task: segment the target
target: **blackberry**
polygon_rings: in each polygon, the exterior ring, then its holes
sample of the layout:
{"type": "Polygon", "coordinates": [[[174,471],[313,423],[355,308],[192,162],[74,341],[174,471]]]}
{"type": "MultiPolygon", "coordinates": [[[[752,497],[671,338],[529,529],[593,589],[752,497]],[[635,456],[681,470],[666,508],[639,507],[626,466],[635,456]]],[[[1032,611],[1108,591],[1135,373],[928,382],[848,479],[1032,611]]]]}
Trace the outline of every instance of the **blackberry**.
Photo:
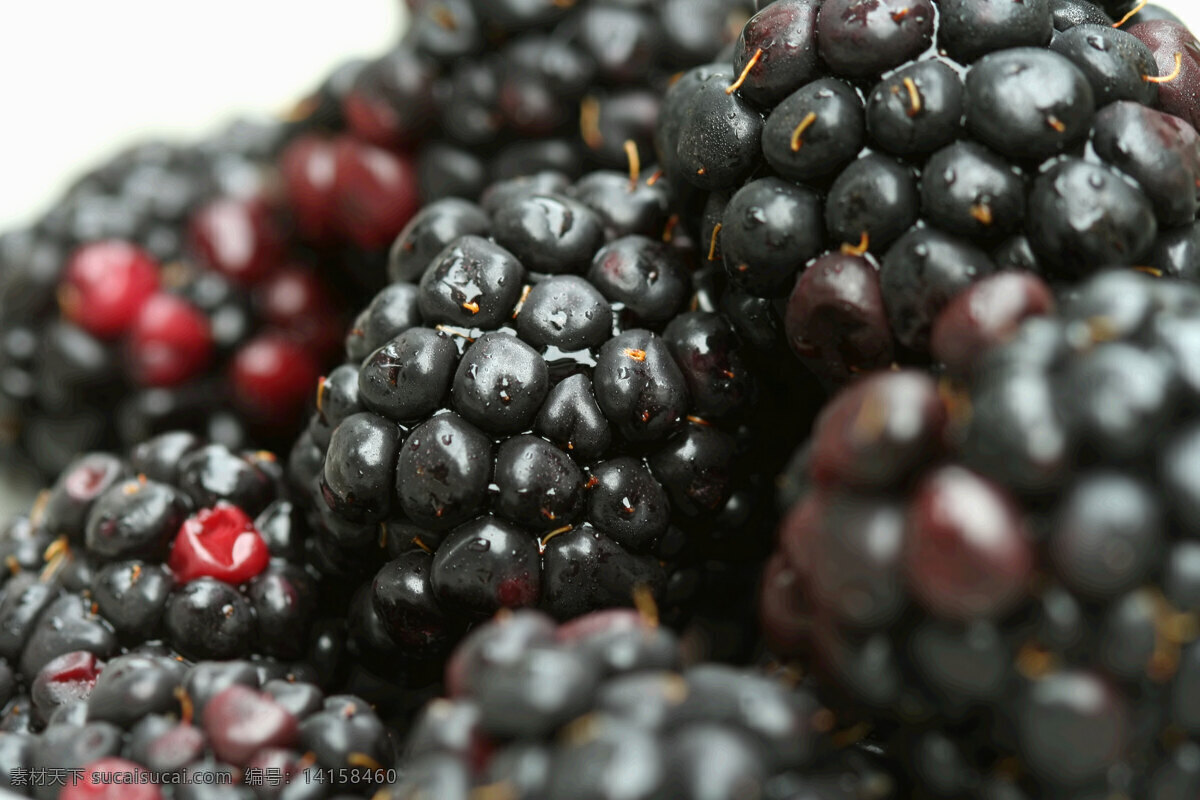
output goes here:
{"type": "Polygon", "coordinates": [[[780,0],[759,3],[728,58],[691,69],[669,88],[654,135],[658,159],[675,187],[692,237],[708,245],[708,260],[724,267],[735,293],[759,297],[799,359],[830,385],[891,363],[928,365],[932,321],[954,296],[993,273],[1017,268],[1048,281],[1077,281],[1110,266],[1147,266],[1174,275],[1194,275],[1196,129],[1200,108],[1200,47],[1186,27],[1141,4],[1082,0],[863,2],[855,0],[780,0]]]}
{"type": "Polygon", "coordinates": [[[683,665],[684,651],[673,634],[650,625],[631,611],[600,612],[557,627],[550,617],[526,609],[501,618],[475,631],[456,651],[447,668],[448,697],[435,700],[423,709],[401,760],[402,778],[379,794],[383,798],[435,796],[449,800],[494,790],[513,798],[642,797],[875,798],[895,797],[896,786],[885,761],[865,747],[835,748],[829,732],[835,720],[806,690],[792,688],[768,675],[714,664],[683,665]]]}
{"type": "Polygon", "coordinates": [[[1195,707],[1199,645],[1196,634],[1195,496],[1197,322],[1200,289],[1190,283],[1121,270],[1101,272],[1064,292],[1057,312],[1048,290],[1028,276],[1005,274],[977,284],[952,301],[935,324],[934,348],[950,367],[941,380],[907,369],[866,377],[829,403],[784,485],[790,509],[765,576],[760,608],[768,640],[777,653],[807,658],[826,677],[833,706],[873,717],[900,745],[920,797],[982,796],[985,784],[1004,775],[1016,797],[1189,796],[1200,788],[1196,771],[1184,767],[1199,744],[1195,707]]]}
{"type": "Polygon", "coordinates": [[[308,388],[334,351],[342,323],[336,296],[304,255],[288,244],[288,218],[272,194],[272,158],[295,129],[276,123],[242,122],[207,140],[189,146],[148,143],[134,147],[86,175],[30,229],[6,234],[0,241],[0,393],[6,440],[13,441],[45,476],[57,475],[77,453],[99,448],[127,448],[159,432],[186,427],[237,447],[249,439],[272,445],[305,416],[308,388]]]}
{"type": "MultiPolygon", "coordinates": [[[[756,533],[773,512],[761,502],[775,448],[749,431],[750,420],[784,430],[804,425],[811,393],[760,390],[761,356],[743,344],[731,318],[715,309],[719,295],[696,287],[695,253],[686,239],[672,237],[670,221],[636,213],[623,222],[605,210],[643,195],[666,207],[668,189],[660,176],[619,175],[593,174],[575,183],[546,174],[492,186],[481,206],[461,199],[439,200],[419,212],[391,249],[389,273],[395,280],[365,308],[346,339],[347,362],[321,381],[313,420],[293,449],[289,472],[299,490],[311,499],[318,566],[361,589],[348,602],[353,643],[377,672],[389,673],[405,662],[428,662],[443,653],[467,628],[502,608],[536,606],[561,619],[632,601],[636,591],[647,590],[681,624],[712,582],[711,563],[751,566],[761,549],[756,533]]],[[[729,586],[702,599],[732,605],[737,594],[729,586]]]]}
{"type": "MultiPolygon", "coordinates": [[[[68,652],[85,651],[98,660],[129,653],[156,652],[193,659],[261,658],[265,669],[284,669],[308,658],[319,608],[318,575],[305,565],[307,532],[303,516],[283,489],[283,472],[268,452],[240,453],[180,431],[147,440],[123,457],[97,452],[80,456],[39,499],[30,515],[9,521],[0,536],[0,551],[7,566],[0,592],[0,619],[4,620],[0,657],[21,684],[29,686],[48,663],[68,652]]],[[[295,666],[309,675],[313,668],[295,666]]]]}
{"type": "MultiPolygon", "coordinates": [[[[412,4],[412,23],[402,40],[381,58],[345,64],[298,111],[312,130],[289,146],[281,159],[284,181],[296,210],[297,230],[308,242],[337,249],[345,245],[376,254],[392,241],[419,204],[454,196],[475,199],[492,183],[545,171],[563,172],[575,179],[590,169],[623,167],[629,141],[648,159],[662,92],[678,70],[708,62],[733,40],[750,11],[745,0],[672,0],[662,3],[585,0],[564,5],[547,0],[499,4],[484,0],[424,1],[412,4]]],[[[369,283],[374,272],[363,268],[360,276],[369,283]]]]}
{"type": "Polygon", "coordinates": [[[138,800],[277,797],[299,792],[305,797],[364,796],[395,777],[392,733],[364,701],[351,695],[327,694],[318,686],[295,675],[275,672],[251,661],[202,661],[189,666],[157,653],[132,653],[103,660],[88,652],[76,651],[57,656],[40,670],[33,686],[34,729],[7,730],[0,785],[27,797],[68,799],[134,797],[138,800]],[[57,777],[47,780],[40,775],[57,771],[57,777]]]}

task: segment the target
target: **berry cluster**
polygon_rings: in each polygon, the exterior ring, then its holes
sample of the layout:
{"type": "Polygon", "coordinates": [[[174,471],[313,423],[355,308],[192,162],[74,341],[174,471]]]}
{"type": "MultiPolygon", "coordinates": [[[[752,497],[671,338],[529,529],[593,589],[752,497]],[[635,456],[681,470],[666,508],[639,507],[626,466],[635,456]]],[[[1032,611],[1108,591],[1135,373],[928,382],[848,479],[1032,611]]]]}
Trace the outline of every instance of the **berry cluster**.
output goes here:
{"type": "Polygon", "coordinates": [[[1200,797],[1200,105],[1200,44],[1177,18],[1137,0],[775,0],[539,0],[409,0],[411,28],[383,57],[344,63],[284,122],[239,125],[194,146],[139,145],[90,173],[29,230],[0,237],[0,424],[56,482],[0,532],[0,784],[68,800],[345,797],[563,800],[581,798],[1024,800],[1200,797]],[[48,769],[83,772],[66,788],[21,785],[22,775],[48,769]],[[838,387],[788,469],[783,462],[815,418],[816,381],[838,387]],[[764,645],[789,664],[755,672],[711,661],[760,662],[764,645]],[[112,772],[170,776],[129,787],[109,782],[112,772]],[[286,467],[262,450],[283,440],[290,448],[286,467]],[[345,303],[360,308],[346,336],[345,303]]]}
{"type": "Polygon", "coordinates": [[[746,24],[730,60],[693,69],[675,84],[665,99],[656,134],[657,151],[668,176],[695,191],[694,236],[709,245],[709,259],[722,263],[735,292],[780,299],[788,341],[801,359],[830,384],[895,363],[927,363],[932,320],[953,296],[986,275],[1013,268],[1064,281],[1080,280],[1103,266],[1149,265],[1164,274],[1195,278],[1200,272],[1200,136],[1200,45],[1182,24],[1127,1],[1031,0],[1010,3],[985,0],[779,0],[766,5],[746,24]]]}
{"type": "MultiPolygon", "coordinates": [[[[394,281],[364,309],[347,338],[347,362],[321,381],[315,416],[292,452],[290,476],[312,498],[319,563],[330,575],[374,575],[361,602],[372,646],[392,661],[440,655],[470,623],[504,608],[537,605],[560,619],[631,601],[641,587],[674,613],[704,580],[691,566],[718,555],[749,561],[762,554],[761,494],[770,487],[772,442],[754,441],[749,421],[771,425],[770,406],[759,402],[756,368],[729,319],[711,308],[711,296],[693,289],[694,253],[685,239],[671,237],[664,180],[600,171],[571,184],[556,172],[497,184],[476,204],[455,198],[434,202],[410,222],[392,248],[389,270],[394,281]]],[[[798,417],[799,398],[789,398],[789,412],[798,417]]]]}
{"type": "Polygon", "coordinates": [[[326,106],[355,140],[380,148],[413,152],[425,201],[448,196],[477,197],[489,183],[548,169],[578,175],[586,165],[614,168],[624,163],[624,143],[633,139],[644,153],[649,153],[661,93],[675,71],[707,62],[733,41],[749,9],[741,0],[683,0],[616,2],[609,0],[424,0],[412,4],[412,20],[404,39],[382,58],[346,65],[313,101],[313,111],[326,106]]]}
{"type": "Polygon", "coordinates": [[[795,501],[766,574],[761,608],[769,640],[779,653],[808,655],[852,707],[899,724],[897,752],[928,797],[971,797],[1002,777],[1032,797],[1192,797],[1200,790],[1200,547],[1196,542],[1200,437],[1197,418],[1200,288],[1127,270],[1101,273],[1075,289],[1058,314],[1028,319],[977,364],[965,388],[911,370],[879,374],[851,386],[827,405],[788,489],[795,501]]]}
{"type": "Polygon", "coordinates": [[[300,237],[338,263],[351,283],[372,293],[381,287],[383,253],[420,205],[451,196],[476,200],[490,183],[554,170],[575,178],[592,168],[620,168],[631,149],[648,158],[662,94],[675,71],[707,62],[733,40],[750,11],[745,0],[569,0],[423,0],[410,3],[411,23],[403,39],[381,58],[345,62],[296,111],[310,133],[297,137],[280,156],[281,173],[300,237]]]}
{"type": "Polygon", "coordinates": [[[320,798],[368,795],[395,775],[391,733],[364,701],[351,695],[326,695],[318,686],[295,675],[246,661],[200,662],[190,666],[155,652],[133,653],[104,660],[85,650],[57,656],[38,672],[29,696],[8,704],[0,740],[0,782],[39,800],[204,800],[288,797],[320,798]]]}
{"type": "Polygon", "coordinates": [[[5,431],[45,475],[55,475],[79,452],[100,448],[128,447],[166,429],[190,428],[233,446],[286,439],[303,415],[310,385],[334,351],[342,323],[332,291],[288,244],[286,218],[271,197],[269,163],[289,129],[283,125],[245,123],[192,147],[147,144],[131,149],[84,177],[34,227],[0,238],[0,405],[5,431]]]}
{"type": "Polygon", "coordinates": [[[424,797],[464,800],[490,792],[511,799],[569,800],[601,797],[774,800],[809,797],[833,800],[884,800],[895,795],[893,778],[877,766],[869,751],[852,748],[829,734],[836,720],[808,691],[794,689],[765,675],[711,664],[683,668],[683,653],[675,636],[629,611],[599,612],[559,626],[538,612],[518,611],[478,629],[460,645],[448,664],[446,682],[450,698],[436,700],[424,710],[409,739],[403,762],[405,777],[380,795],[387,800],[424,797]]]}
{"type": "Polygon", "coordinates": [[[190,659],[256,657],[290,662],[310,657],[319,664],[322,651],[341,652],[321,641],[312,627],[318,611],[317,582],[304,565],[304,521],[282,490],[282,471],[269,453],[241,454],[183,432],[171,432],[137,446],[125,460],[102,452],[80,456],[43,495],[29,516],[11,520],[0,534],[0,556],[7,565],[0,591],[0,664],[11,679],[28,687],[47,664],[66,653],[85,650],[100,660],[148,645],[190,659]]]}

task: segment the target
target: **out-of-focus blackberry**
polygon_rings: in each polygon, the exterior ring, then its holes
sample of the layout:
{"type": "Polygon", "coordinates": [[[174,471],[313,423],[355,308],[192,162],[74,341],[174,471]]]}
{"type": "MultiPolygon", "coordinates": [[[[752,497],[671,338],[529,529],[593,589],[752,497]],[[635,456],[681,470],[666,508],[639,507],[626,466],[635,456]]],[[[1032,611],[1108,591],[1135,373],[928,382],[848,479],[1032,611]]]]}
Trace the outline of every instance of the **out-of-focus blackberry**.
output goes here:
{"type": "Polygon", "coordinates": [[[335,350],[341,322],[336,295],[288,239],[288,221],[273,196],[272,159],[291,129],[280,124],[246,122],[195,145],[144,144],[127,151],[80,179],[62,200],[29,229],[0,237],[0,402],[5,438],[16,442],[46,476],[57,474],[78,453],[97,448],[125,448],[165,430],[185,427],[237,447],[248,435],[267,445],[291,431],[304,416],[307,388],[335,350]]]}
{"type": "Polygon", "coordinates": [[[935,324],[935,345],[978,337],[973,359],[945,344],[957,376],[936,380],[915,370],[880,374],[851,385],[826,408],[787,485],[792,506],[765,575],[761,612],[769,641],[780,654],[806,656],[830,681],[832,702],[901,725],[895,732],[922,798],[974,796],[1000,775],[1012,783],[1010,797],[1192,797],[1200,788],[1195,756],[1200,746],[1200,553],[1195,542],[1200,446],[1196,414],[1200,289],[1190,283],[1123,270],[1100,273],[1064,294],[1057,314],[1038,291],[1011,285],[1008,296],[1028,298],[1031,317],[998,335],[973,326],[965,310],[977,286],[952,303],[935,324]]]}
{"type": "Polygon", "coordinates": [[[184,800],[362,796],[397,778],[391,733],[365,701],[350,695],[327,695],[316,685],[293,674],[279,673],[251,661],[204,661],[189,665],[155,652],[132,653],[103,659],[87,651],[71,651],[54,658],[37,673],[30,698],[16,699],[32,709],[32,726],[10,724],[16,719],[10,710],[0,745],[0,786],[40,800],[97,800],[178,798],[184,800]]]}
{"type": "Polygon", "coordinates": [[[6,564],[0,598],[0,664],[27,692],[47,663],[67,653],[84,650],[103,661],[125,653],[159,653],[189,659],[259,658],[266,668],[329,680],[338,665],[298,666],[312,654],[319,608],[317,574],[305,566],[306,531],[304,518],[283,489],[283,471],[269,452],[239,453],[184,432],[172,432],[139,444],[125,458],[98,452],[79,456],[40,497],[30,516],[10,520],[0,534],[0,559],[6,564]]]}
{"type": "Polygon", "coordinates": [[[549,616],[520,610],[480,628],[458,647],[447,668],[448,696],[425,707],[400,762],[403,778],[380,793],[382,798],[434,797],[461,800],[494,791],[515,799],[565,800],[580,797],[775,798],[819,797],[834,800],[884,800],[899,794],[884,760],[864,749],[847,746],[854,733],[834,730],[836,719],[809,693],[762,673],[706,663],[685,666],[681,645],[669,631],[652,626],[632,611],[603,611],[557,627],[549,616]]]}
{"type": "Polygon", "coordinates": [[[1195,243],[1200,161],[1200,46],[1185,27],[1138,3],[1074,0],[998,3],[987,0],[780,0],[759,4],[758,13],[747,22],[730,58],[686,72],[667,93],[657,125],[656,149],[668,177],[705,197],[684,220],[738,292],[769,299],[797,356],[832,385],[895,363],[928,363],[932,322],[940,310],[965,288],[998,271],[1023,270],[1050,281],[1076,281],[1111,265],[1149,266],[1166,274],[1194,277],[1200,269],[1195,243]]]}
{"type": "Polygon", "coordinates": [[[648,161],[661,96],[675,72],[713,59],[732,42],[751,9],[745,0],[681,0],[618,2],[607,0],[493,2],[489,0],[424,0],[413,5],[410,29],[398,45],[380,58],[350,63],[336,73],[298,111],[319,130],[294,142],[282,157],[284,180],[297,211],[298,229],[309,241],[324,244],[347,242],[369,251],[387,247],[415,209],[417,193],[424,202],[452,196],[475,199],[493,182],[553,169],[578,178],[586,169],[622,167],[630,140],[648,161]]]}
{"type": "Polygon", "coordinates": [[[718,310],[719,294],[705,289],[689,242],[674,235],[661,176],[598,172],[573,183],[551,173],[492,186],[479,205],[455,198],[434,202],[414,218],[392,247],[389,269],[393,281],[361,313],[346,341],[347,362],[321,381],[313,420],[292,451],[290,477],[312,500],[318,562],[332,575],[369,578],[349,605],[355,642],[384,671],[442,655],[466,628],[503,607],[537,606],[562,619],[632,601],[636,590],[647,589],[676,617],[700,599],[728,612],[749,587],[726,592],[709,587],[709,562],[750,565],[763,553],[759,539],[778,437],[806,425],[813,395],[759,390],[760,354],[745,345],[733,318],[718,310]]]}

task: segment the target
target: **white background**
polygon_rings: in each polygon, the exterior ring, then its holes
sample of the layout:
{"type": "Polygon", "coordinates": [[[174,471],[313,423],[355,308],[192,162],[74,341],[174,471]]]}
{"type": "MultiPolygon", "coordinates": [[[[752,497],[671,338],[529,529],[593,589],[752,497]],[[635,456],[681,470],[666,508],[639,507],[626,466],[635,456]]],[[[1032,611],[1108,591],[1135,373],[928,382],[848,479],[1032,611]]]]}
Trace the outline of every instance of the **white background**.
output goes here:
{"type": "MultiPolygon", "coordinates": [[[[146,136],[198,137],[239,113],[281,112],[317,84],[340,60],[382,52],[397,37],[403,17],[403,0],[209,0],[199,3],[177,0],[0,0],[0,231],[33,219],[82,171],[97,164],[124,144],[146,136]]],[[[6,465],[0,464],[0,519],[28,506],[6,465]]],[[[1193,0],[1158,0],[1198,28],[1200,13],[1193,0]]]]}
{"type": "Polygon", "coordinates": [[[133,140],[146,136],[199,137],[238,113],[280,113],[314,87],[341,59],[378,53],[397,38],[404,0],[50,0],[0,0],[0,231],[26,221],[47,207],[72,178],[133,140]]]}

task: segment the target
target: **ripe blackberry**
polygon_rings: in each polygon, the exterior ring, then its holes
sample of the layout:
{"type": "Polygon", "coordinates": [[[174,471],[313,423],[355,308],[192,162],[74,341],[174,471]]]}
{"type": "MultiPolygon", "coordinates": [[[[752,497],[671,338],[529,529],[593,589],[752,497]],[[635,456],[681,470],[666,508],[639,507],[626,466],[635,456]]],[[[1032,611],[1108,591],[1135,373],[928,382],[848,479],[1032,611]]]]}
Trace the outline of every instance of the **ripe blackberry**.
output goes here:
{"type": "Polygon", "coordinates": [[[305,566],[306,526],[282,487],[283,472],[268,452],[239,453],[184,432],[172,432],[140,444],[125,458],[99,452],[79,456],[40,497],[31,514],[9,521],[0,536],[0,555],[8,566],[0,590],[0,658],[18,682],[28,687],[47,663],[66,653],[83,650],[102,660],[129,652],[162,652],[190,659],[260,658],[283,666],[308,657],[318,610],[318,577],[305,566]]]}
{"type": "Polygon", "coordinates": [[[247,798],[288,796],[323,797],[364,796],[395,777],[392,735],[366,702],[348,694],[327,695],[316,685],[297,676],[248,661],[202,661],[190,666],[156,652],[132,653],[103,660],[84,650],[55,657],[38,672],[30,699],[17,700],[33,707],[33,725],[9,728],[3,738],[0,786],[28,797],[71,800],[247,798]]]}
{"type": "Polygon", "coordinates": [[[125,448],[165,430],[187,427],[237,447],[248,436],[269,445],[303,419],[309,386],[334,351],[341,324],[336,297],[288,241],[288,221],[271,195],[272,158],[293,129],[274,123],[244,123],[189,147],[151,143],[133,148],[86,175],[33,227],[0,238],[0,396],[5,432],[47,477],[59,473],[76,453],[99,448],[125,448]]]}
{"type": "Polygon", "coordinates": [[[1013,274],[984,281],[952,301],[934,327],[934,349],[943,349],[954,375],[938,381],[916,370],[884,373],[855,382],[827,406],[787,485],[788,514],[764,580],[761,607],[767,637],[777,653],[806,656],[829,679],[839,703],[892,723],[918,788],[915,797],[980,796],[986,782],[1005,775],[1015,797],[1192,796],[1200,789],[1200,774],[1189,764],[1198,746],[1200,572],[1196,568],[1196,406],[1200,289],[1189,283],[1125,270],[1099,273],[1066,292],[1056,314],[1047,290],[1013,274]]]}
{"type": "Polygon", "coordinates": [[[728,60],[691,69],[666,93],[654,141],[666,174],[700,212],[684,215],[694,237],[708,245],[708,259],[723,266],[735,291],[767,299],[797,357],[829,384],[894,363],[928,364],[932,321],[953,296],[992,273],[1017,268],[1050,280],[1081,280],[1103,267],[1140,264],[1174,275],[1195,275],[1196,165],[1200,160],[1194,125],[1200,122],[1200,46],[1184,26],[1131,2],[946,0],[909,2],[842,0],[780,0],[759,3],[728,60]]]}
{"type": "Polygon", "coordinates": [[[409,739],[401,765],[403,778],[380,793],[381,799],[432,796],[454,800],[497,790],[512,798],[647,797],[842,798],[886,798],[894,796],[895,784],[879,758],[865,749],[834,745],[833,716],[808,693],[761,674],[713,664],[684,665],[683,647],[671,633],[647,623],[631,611],[600,612],[557,627],[551,618],[532,611],[518,611],[480,628],[458,647],[445,672],[449,697],[433,701],[423,711],[409,739]]]}
{"type": "Polygon", "coordinates": [[[576,178],[588,169],[622,167],[629,141],[648,159],[661,95],[676,71],[712,60],[734,37],[750,11],[746,0],[675,0],[612,3],[607,0],[500,2],[489,0],[424,0],[413,4],[410,30],[395,48],[379,58],[344,65],[299,110],[316,130],[292,143],[282,157],[283,177],[296,212],[298,232],[312,243],[379,251],[392,241],[419,205],[453,195],[476,200],[490,183],[547,171],[559,171],[576,178]]]}
{"type": "MultiPolygon", "coordinates": [[[[707,290],[693,288],[694,251],[663,216],[668,188],[660,178],[598,173],[574,183],[550,174],[493,186],[479,205],[460,199],[437,200],[414,218],[392,247],[389,271],[395,282],[379,293],[358,318],[346,341],[347,362],[321,381],[315,416],[293,450],[289,474],[312,501],[319,561],[330,574],[369,579],[350,603],[355,640],[383,671],[439,656],[467,627],[505,607],[538,606],[560,619],[631,601],[643,587],[679,616],[705,594],[706,560],[751,564],[760,551],[756,533],[769,511],[759,502],[774,446],[749,432],[751,423],[785,428],[804,425],[807,395],[758,391],[759,361],[707,290]],[[608,213],[622,202],[645,203],[645,213],[608,213]]],[[[710,589],[705,601],[732,603],[729,594],[710,589]]]]}

